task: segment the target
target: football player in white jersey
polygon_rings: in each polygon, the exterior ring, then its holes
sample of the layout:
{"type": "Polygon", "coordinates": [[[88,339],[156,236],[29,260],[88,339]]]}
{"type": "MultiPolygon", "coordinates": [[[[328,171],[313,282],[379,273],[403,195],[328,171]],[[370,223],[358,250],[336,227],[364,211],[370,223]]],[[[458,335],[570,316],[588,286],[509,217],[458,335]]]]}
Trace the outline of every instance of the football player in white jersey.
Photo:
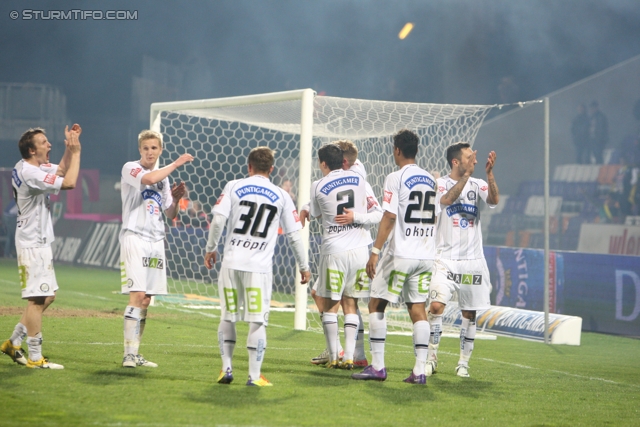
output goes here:
{"type": "Polygon", "coordinates": [[[261,367],[267,345],[266,328],[268,320],[272,290],[272,273],[274,251],[280,226],[287,236],[300,270],[302,284],[309,282],[310,274],[306,253],[299,231],[302,227],[297,211],[289,194],[271,182],[268,175],[273,171],[274,153],[267,147],[253,148],[248,157],[248,178],[227,182],[212,211],[213,215],[203,264],[210,270],[217,259],[217,247],[226,223],[227,232],[224,249],[224,255],[219,275],[218,285],[222,312],[218,332],[219,346],[223,364],[217,383],[228,384],[233,381],[232,358],[236,341],[236,321],[243,320],[249,323],[247,346],[249,357],[249,376],[246,386],[269,386],[273,385],[261,374],[261,367]],[[240,313],[240,307],[244,307],[244,313],[240,313]]]}
{"type": "Polygon", "coordinates": [[[371,237],[366,225],[338,218],[347,210],[357,217],[368,214],[366,182],[358,173],[343,170],[343,152],[337,144],[327,144],[318,150],[319,165],[324,177],[311,185],[310,218],[322,218],[322,243],[320,247],[319,273],[317,293],[322,299],[322,322],[329,354],[328,368],[354,369],[353,355],[355,351],[356,334],[360,322],[356,313],[357,299],[369,296],[369,281],[365,268],[368,257],[368,247],[371,242],[371,237]],[[338,333],[337,314],[341,300],[345,318],[345,323],[350,325],[349,330],[345,329],[345,352],[342,364],[338,361],[338,333]]]}
{"type": "Polygon", "coordinates": [[[155,363],[146,360],[138,351],[146,323],[148,307],[153,295],[163,295],[167,293],[166,260],[164,249],[165,229],[163,213],[171,220],[175,218],[179,211],[178,203],[185,191],[185,183],[175,184],[171,188],[168,176],[179,167],[193,160],[193,155],[186,153],[181,155],[177,160],[162,168],[156,169],[156,163],[163,150],[162,134],[154,131],[144,130],[138,135],[138,144],[141,157],[139,161],[128,162],[123,166],[121,174],[122,228],[120,233],[121,269],[121,293],[129,295],[129,302],[124,313],[124,348],[123,367],[135,368],[136,366],[157,367],[155,363]]]}
{"type": "Polygon", "coordinates": [[[15,166],[12,173],[12,183],[15,201],[18,208],[17,225],[15,239],[22,297],[27,300],[27,306],[10,339],[2,343],[0,350],[11,357],[17,363],[32,368],[63,369],[63,365],[52,363],[42,356],[42,314],[54,300],[58,287],[54,270],[51,246],[54,239],[53,225],[50,213],[50,195],[75,188],[79,173],[81,145],[79,139],[82,130],[78,124],[74,124],[70,130],[65,126],[65,151],[59,165],[48,163],[51,146],[43,129],[35,128],[27,130],[21,137],[18,144],[22,159],[15,166]],[[22,341],[26,337],[29,354],[27,360],[21,347],[22,341]]]}
{"type": "Polygon", "coordinates": [[[437,370],[437,353],[442,327],[442,316],[445,306],[451,298],[454,292],[458,291],[459,305],[463,316],[460,334],[460,356],[456,370],[456,374],[461,377],[469,377],[469,361],[473,350],[476,331],[476,311],[489,308],[491,287],[489,272],[483,252],[479,203],[482,198],[491,209],[499,203],[499,192],[493,172],[497,154],[493,150],[489,153],[485,168],[487,181],[471,177],[477,162],[476,155],[468,143],[460,142],[447,148],[447,160],[451,170],[449,174],[438,179],[437,203],[441,208],[438,223],[438,242],[435,274],[432,280],[430,294],[429,321],[431,325],[431,334],[427,370],[428,376],[437,370]]]}
{"type": "Polygon", "coordinates": [[[418,384],[426,384],[425,366],[427,358],[430,329],[425,309],[435,256],[436,242],[435,224],[438,211],[435,204],[436,194],[436,180],[431,174],[418,166],[415,161],[419,145],[419,138],[414,132],[404,129],[393,136],[393,158],[399,170],[388,175],[384,184],[383,215],[367,266],[367,274],[372,280],[369,307],[369,337],[373,362],[361,373],[352,374],[352,379],[385,381],[387,375],[384,359],[385,344],[387,329],[385,310],[388,303],[397,303],[402,295],[413,324],[413,340],[416,359],[412,372],[403,382],[418,384]],[[389,242],[378,266],[378,257],[390,234],[389,242]]]}
{"type": "MultiPolygon", "coordinates": [[[[382,210],[370,185],[366,182],[367,194],[367,203],[368,213],[364,215],[356,215],[348,209],[345,209],[343,214],[336,217],[336,221],[342,224],[347,224],[355,222],[363,225],[368,229],[373,225],[378,224],[382,216],[382,210]]],[[[366,171],[363,164],[357,158],[358,154],[358,150],[355,144],[349,140],[339,140],[332,143],[339,146],[343,153],[343,169],[352,171],[357,173],[366,180],[366,171]]],[[[356,314],[358,317],[358,323],[355,349],[353,357],[353,363],[354,367],[366,367],[368,363],[364,349],[364,325],[359,308],[356,303],[356,314]]],[[[329,350],[325,349],[321,354],[311,359],[311,363],[317,365],[329,363],[329,350]]],[[[316,280],[311,291],[311,295],[315,302],[321,315],[323,311],[322,306],[322,298],[317,295],[318,280],[316,280]]],[[[301,211],[301,218],[304,227],[305,219],[309,218],[309,208],[307,204],[301,211]]],[[[354,324],[345,322],[345,335],[355,333],[354,324]]],[[[339,353],[339,358],[344,358],[344,351],[338,341],[339,353]]],[[[343,364],[344,367],[348,366],[343,364]]]]}

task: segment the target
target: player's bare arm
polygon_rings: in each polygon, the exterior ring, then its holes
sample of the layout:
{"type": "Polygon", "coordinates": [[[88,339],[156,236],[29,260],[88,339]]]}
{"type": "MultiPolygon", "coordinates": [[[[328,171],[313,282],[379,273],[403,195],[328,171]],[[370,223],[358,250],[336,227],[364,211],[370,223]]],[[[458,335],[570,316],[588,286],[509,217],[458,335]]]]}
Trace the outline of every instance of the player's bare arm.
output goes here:
{"type": "Polygon", "coordinates": [[[299,216],[301,223],[302,227],[304,227],[306,222],[306,221],[310,220],[309,210],[301,210],[299,214],[299,216]]]}
{"type": "Polygon", "coordinates": [[[497,205],[499,201],[499,191],[493,172],[493,168],[495,164],[496,158],[496,154],[493,150],[489,154],[485,169],[486,169],[488,188],[489,193],[487,199],[487,203],[493,205],[497,205]]]}
{"type": "Polygon", "coordinates": [[[441,205],[448,206],[452,204],[457,200],[468,181],[469,177],[473,174],[474,170],[474,166],[476,162],[476,157],[477,151],[473,151],[472,155],[470,157],[467,161],[466,167],[462,175],[458,177],[457,183],[444,195],[442,197],[440,200],[441,205]]]}
{"type": "MultiPolygon", "coordinates": [[[[69,190],[75,188],[79,174],[80,166],[80,155],[81,149],[79,137],[82,130],[78,124],[74,124],[70,130],[65,126],[65,140],[66,150],[62,160],[65,160],[65,165],[63,165],[62,173],[64,178],[61,187],[62,190],[69,190]],[[63,159],[66,155],[68,159],[63,159]]],[[[57,170],[60,171],[60,166],[57,170]]]]}
{"type": "Polygon", "coordinates": [[[161,181],[168,176],[175,170],[179,167],[189,162],[193,161],[194,157],[190,154],[186,153],[180,156],[177,160],[166,166],[162,168],[158,169],[146,174],[142,177],[141,182],[144,185],[152,185],[157,183],[161,181]]]}
{"type": "Polygon", "coordinates": [[[369,278],[374,279],[376,272],[376,268],[379,257],[379,252],[393,229],[395,225],[396,215],[390,212],[385,211],[381,220],[375,242],[374,242],[371,254],[366,266],[366,271],[369,278]]]}
{"type": "Polygon", "coordinates": [[[170,219],[174,219],[179,212],[179,201],[184,195],[186,191],[186,187],[184,181],[178,184],[174,183],[171,190],[173,201],[171,205],[165,211],[166,216],[170,219]]]}
{"type": "Polygon", "coordinates": [[[75,154],[79,155],[80,151],[80,144],[79,137],[82,131],[81,127],[78,124],[74,124],[70,131],[67,125],[65,127],[65,140],[64,140],[66,149],[56,171],[56,175],[64,177],[70,165],[72,155],[75,154]]]}

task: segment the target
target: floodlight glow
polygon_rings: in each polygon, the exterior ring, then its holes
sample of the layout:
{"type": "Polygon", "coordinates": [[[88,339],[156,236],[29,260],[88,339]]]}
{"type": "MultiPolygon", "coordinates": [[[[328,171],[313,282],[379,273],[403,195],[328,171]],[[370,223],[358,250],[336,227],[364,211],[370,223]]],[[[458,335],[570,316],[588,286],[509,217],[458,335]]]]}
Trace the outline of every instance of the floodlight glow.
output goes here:
{"type": "Polygon", "coordinates": [[[412,30],[414,26],[414,24],[409,22],[407,23],[406,23],[398,35],[399,39],[404,40],[409,34],[412,30]]]}

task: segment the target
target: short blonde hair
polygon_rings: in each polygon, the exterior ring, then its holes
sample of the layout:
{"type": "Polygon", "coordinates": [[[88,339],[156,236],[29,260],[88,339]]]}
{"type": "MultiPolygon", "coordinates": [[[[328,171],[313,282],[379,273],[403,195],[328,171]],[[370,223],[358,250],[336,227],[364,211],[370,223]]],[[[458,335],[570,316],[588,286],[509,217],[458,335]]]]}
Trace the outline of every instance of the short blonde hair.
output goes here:
{"type": "Polygon", "coordinates": [[[352,141],[348,140],[340,140],[333,142],[341,149],[344,158],[346,158],[350,166],[354,164],[357,159],[358,154],[358,150],[356,146],[352,141]]]}
{"type": "Polygon", "coordinates": [[[163,135],[158,132],[151,130],[143,130],[138,136],[138,141],[139,149],[141,146],[143,141],[150,139],[155,139],[159,140],[160,148],[163,148],[163,143],[162,136],[163,135]]]}

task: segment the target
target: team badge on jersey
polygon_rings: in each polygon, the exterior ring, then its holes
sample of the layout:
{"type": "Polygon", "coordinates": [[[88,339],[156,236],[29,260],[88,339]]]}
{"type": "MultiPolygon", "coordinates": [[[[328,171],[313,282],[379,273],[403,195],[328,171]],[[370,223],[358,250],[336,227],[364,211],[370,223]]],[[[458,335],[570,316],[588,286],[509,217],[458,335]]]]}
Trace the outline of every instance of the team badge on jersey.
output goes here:
{"type": "Polygon", "coordinates": [[[151,215],[159,215],[159,210],[158,206],[152,201],[150,199],[147,203],[147,212],[151,215]]]}
{"type": "Polygon", "coordinates": [[[476,193],[472,190],[467,193],[467,198],[472,201],[475,200],[476,200],[476,193]]]}
{"type": "Polygon", "coordinates": [[[52,185],[55,183],[56,175],[54,174],[47,174],[43,180],[44,182],[52,185]]]}
{"type": "Polygon", "coordinates": [[[489,186],[482,186],[481,189],[481,191],[487,191],[488,187],[489,186]]]}
{"type": "Polygon", "coordinates": [[[161,192],[163,189],[164,185],[165,184],[161,181],[157,183],[157,187],[161,192]]]}
{"type": "Polygon", "coordinates": [[[390,203],[392,199],[393,193],[389,191],[384,191],[384,202],[386,203],[390,203]]]}
{"type": "Polygon", "coordinates": [[[46,283],[42,283],[40,286],[40,290],[43,292],[48,292],[50,288],[48,284],[46,283]]]}
{"type": "Polygon", "coordinates": [[[459,227],[463,229],[466,229],[474,226],[474,219],[468,219],[464,217],[463,217],[459,219],[453,219],[453,226],[455,227],[459,227]]]}
{"type": "Polygon", "coordinates": [[[130,175],[134,177],[134,178],[137,177],[137,176],[142,169],[140,168],[135,168],[130,171],[130,175]]]}

